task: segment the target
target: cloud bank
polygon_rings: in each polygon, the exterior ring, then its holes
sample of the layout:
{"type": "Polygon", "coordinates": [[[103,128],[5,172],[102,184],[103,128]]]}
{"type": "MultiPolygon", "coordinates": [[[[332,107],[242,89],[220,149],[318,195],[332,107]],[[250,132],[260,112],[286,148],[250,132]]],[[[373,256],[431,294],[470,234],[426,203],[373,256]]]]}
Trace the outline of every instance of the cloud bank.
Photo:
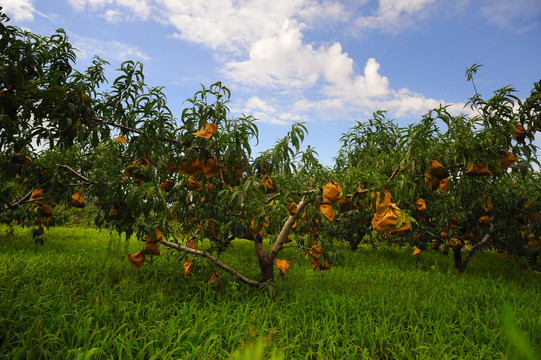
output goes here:
{"type": "MultiPolygon", "coordinates": [[[[395,117],[417,116],[446,102],[440,99],[432,99],[406,88],[395,88],[376,58],[369,56],[353,59],[338,40],[318,43],[306,40],[310,32],[324,32],[326,28],[351,28],[357,32],[399,32],[430,16],[439,0],[381,0],[377,1],[331,0],[195,0],[189,1],[167,0],[67,0],[74,10],[97,13],[110,23],[119,23],[130,21],[155,21],[171,28],[170,37],[211,49],[218,66],[217,73],[236,89],[240,88],[249,93],[241,104],[235,104],[236,108],[267,121],[278,123],[319,118],[337,119],[347,115],[366,116],[379,109],[386,109],[395,117]]],[[[112,41],[102,42],[87,38],[77,38],[74,45],[82,50],[82,56],[96,53],[113,60],[138,59],[145,60],[149,57],[137,47],[112,41]]],[[[32,0],[10,0],[11,13],[18,19],[31,19],[35,11],[32,0]]],[[[505,22],[501,15],[510,11],[506,2],[497,0],[498,6],[489,7],[489,2],[484,2],[484,15],[499,23],[505,22]]],[[[519,0],[512,14],[522,14],[524,7],[537,0],[519,0]]],[[[462,5],[471,0],[463,0],[462,5]]]]}

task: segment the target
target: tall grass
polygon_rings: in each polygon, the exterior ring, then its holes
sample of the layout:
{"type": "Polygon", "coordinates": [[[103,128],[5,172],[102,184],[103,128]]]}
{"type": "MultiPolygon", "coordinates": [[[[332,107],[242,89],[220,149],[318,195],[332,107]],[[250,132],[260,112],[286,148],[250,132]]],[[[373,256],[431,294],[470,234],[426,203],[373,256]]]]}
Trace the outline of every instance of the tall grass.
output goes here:
{"type": "MultiPolygon", "coordinates": [[[[7,236],[5,227],[0,230],[0,357],[12,359],[50,358],[83,359],[91,358],[152,359],[178,358],[183,359],[261,358],[312,359],[511,359],[538,355],[541,342],[541,276],[496,253],[477,254],[472,260],[466,274],[460,275],[451,269],[451,260],[436,253],[424,252],[420,258],[410,256],[411,249],[380,249],[362,248],[354,253],[344,250],[344,263],[327,271],[312,271],[306,258],[297,257],[294,249],[285,249],[279,257],[291,259],[291,268],[273,300],[264,292],[239,285],[224,273],[221,290],[213,289],[206,281],[215,270],[200,259],[198,271],[184,279],[181,260],[176,252],[167,252],[138,271],[129,264],[125,255],[142,247],[136,240],[127,241],[105,231],[59,228],[46,232],[44,246],[35,245],[27,230],[16,228],[15,235],[7,236]]],[[[231,248],[223,255],[223,259],[251,277],[257,277],[258,266],[249,241],[234,241],[231,248]]]]}

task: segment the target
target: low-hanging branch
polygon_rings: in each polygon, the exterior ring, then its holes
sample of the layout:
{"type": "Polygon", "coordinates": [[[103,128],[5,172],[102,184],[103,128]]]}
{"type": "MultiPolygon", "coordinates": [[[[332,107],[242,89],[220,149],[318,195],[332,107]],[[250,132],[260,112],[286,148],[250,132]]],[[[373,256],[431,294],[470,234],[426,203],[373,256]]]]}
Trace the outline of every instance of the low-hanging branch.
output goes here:
{"type": "Polygon", "coordinates": [[[239,278],[239,280],[245,283],[250,286],[255,287],[260,287],[261,283],[248,278],[229,266],[210,254],[208,252],[190,248],[186,246],[180,244],[173,234],[173,237],[177,243],[172,242],[164,240],[161,240],[160,243],[168,247],[189,253],[199,256],[204,257],[211,261],[219,267],[225,271],[239,278]]]}
{"type": "Polygon", "coordinates": [[[10,204],[11,203],[7,203],[7,208],[13,209],[18,207],[25,203],[31,202],[42,199],[42,198],[37,199],[33,200],[27,200],[31,197],[32,191],[30,191],[20,199],[14,203],[10,204]]]}

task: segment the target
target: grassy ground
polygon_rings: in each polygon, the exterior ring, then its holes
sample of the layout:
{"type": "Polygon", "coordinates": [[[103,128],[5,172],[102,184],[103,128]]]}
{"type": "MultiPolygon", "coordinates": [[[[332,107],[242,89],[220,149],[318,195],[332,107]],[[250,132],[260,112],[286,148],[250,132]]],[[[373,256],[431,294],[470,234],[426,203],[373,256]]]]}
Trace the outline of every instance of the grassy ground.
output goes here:
{"type": "MultiPolygon", "coordinates": [[[[272,301],[264,292],[237,285],[231,278],[217,292],[205,283],[213,269],[199,262],[199,270],[185,279],[182,270],[182,262],[175,253],[158,258],[138,271],[129,264],[125,254],[141,249],[141,244],[134,240],[127,242],[107,232],[81,228],[56,228],[46,232],[44,246],[35,245],[27,230],[17,228],[13,236],[6,235],[7,228],[0,228],[0,358],[19,359],[45,358],[74,359],[96,358],[143,359],[191,359],[254,358],[264,353],[266,358],[305,359],[492,359],[537,358],[541,340],[541,274],[526,270],[519,262],[507,260],[503,254],[488,253],[475,255],[464,275],[459,275],[451,269],[451,259],[428,251],[417,258],[410,256],[411,249],[380,249],[362,248],[353,254],[346,250],[344,263],[327,271],[312,272],[307,259],[299,257],[293,259],[291,268],[272,301]]],[[[236,240],[223,256],[225,261],[239,268],[249,276],[257,278],[258,269],[251,243],[236,240]]],[[[279,258],[293,258],[297,252],[288,248],[279,258]]]]}

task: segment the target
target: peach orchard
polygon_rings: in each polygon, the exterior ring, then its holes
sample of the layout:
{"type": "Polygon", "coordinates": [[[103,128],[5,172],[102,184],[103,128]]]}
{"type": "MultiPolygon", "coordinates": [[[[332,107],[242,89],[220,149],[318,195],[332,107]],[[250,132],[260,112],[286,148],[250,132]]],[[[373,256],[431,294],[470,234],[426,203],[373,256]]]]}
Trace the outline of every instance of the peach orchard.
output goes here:
{"type": "MultiPolygon", "coordinates": [[[[296,124],[270,149],[255,155],[251,147],[260,135],[253,116],[231,117],[229,113],[230,90],[219,82],[198,90],[177,119],[169,110],[162,88],[146,86],[141,63],[124,61],[110,87],[104,76],[105,61],[97,57],[84,73],[74,70],[75,52],[63,30],[47,38],[7,25],[8,18],[1,13],[0,34],[0,220],[8,225],[31,227],[36,243],[43,243],[43,235],[55,222],[55,205],[62,204],[77,208],[96,206],[95,226],[135,236],[141,243],[140,251],[125,255],[134,267],[142,271],[167,250],[183,256],[182,270],[187,277],[202,263],[212,264],[206,276],[212,284],[226,271],[248,285],[259,286],[274,281],[275,265],[281,274],[287,273],[291,260],[281,255],[282,248],[295,247],[315,271],[330,270],[335,262],[331,243],[346,240],[353,251],[361,244],[394,244],[410,246],[415,257],[426,251],[452,253],[455,268],[462,273],[473,255],[485,249],[506,252],[509,257],[527,257],[533,264],[539,255],[541,188],[539,172],[534,171],[536,148],[532,142],[541,125],[541,83],[535,83],[528,97],[521,101],[510,86],[498,90],[487,100],[476,93],[467,103],[478,115],[451,115],[444,106],[430,111],[416,122],[403,128],[380,111],[367,121],[359,121],[341,137],[342,146],[331,169],[320,164],[313,146],[301,146],[308,129],[302,123],[296,124]],[[262,274],[252,279],[220,260],[220,255],[236,237],[252,241],[262,274]],[[210,239],[210,247],[201,248],[204,239],[210,239]]],[[[478,64],[467,70],[467,79],[473,83],[478,64]]]]}

